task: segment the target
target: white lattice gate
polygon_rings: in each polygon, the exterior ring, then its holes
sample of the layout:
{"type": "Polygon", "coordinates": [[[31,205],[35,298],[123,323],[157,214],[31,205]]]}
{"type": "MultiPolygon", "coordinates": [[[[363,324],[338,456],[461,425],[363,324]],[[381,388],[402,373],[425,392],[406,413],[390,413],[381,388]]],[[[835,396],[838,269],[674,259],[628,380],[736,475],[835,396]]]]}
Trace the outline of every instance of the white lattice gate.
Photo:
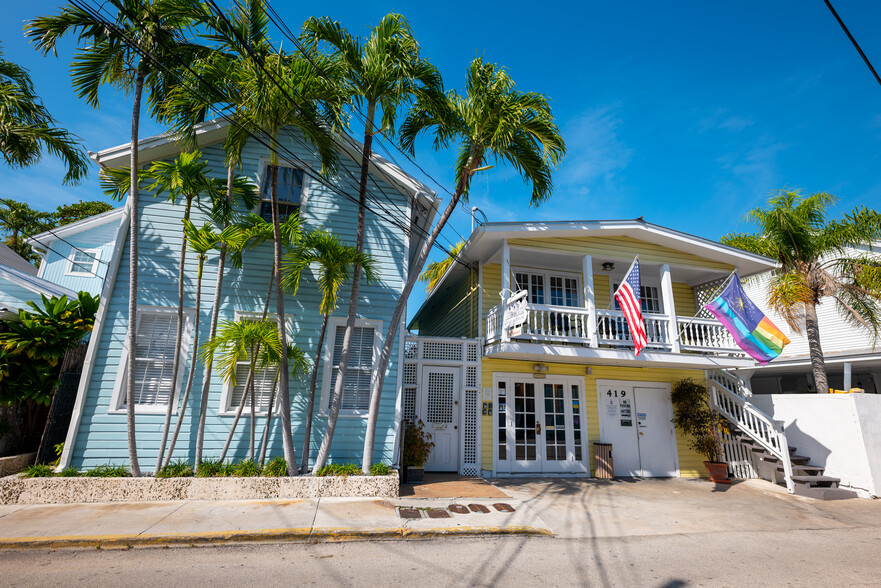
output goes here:
{"type": "Polygon", "coordinates": [[[456,447],[457,456],[435,456],[439,463],[456,464],[455,470],[464,475],[478,475],[480,470],[480,422],[481,398],[480,347],[477,339],[406,336],[405,345],[404,370],[402,404],[402,418],[406,421],[431,418],[435,431],[428,431],[444,441],[444,447],[456,447]],[[458,434],[455,443],[449,443],[445,437],[451,435],[450,426],[458,434]]]}

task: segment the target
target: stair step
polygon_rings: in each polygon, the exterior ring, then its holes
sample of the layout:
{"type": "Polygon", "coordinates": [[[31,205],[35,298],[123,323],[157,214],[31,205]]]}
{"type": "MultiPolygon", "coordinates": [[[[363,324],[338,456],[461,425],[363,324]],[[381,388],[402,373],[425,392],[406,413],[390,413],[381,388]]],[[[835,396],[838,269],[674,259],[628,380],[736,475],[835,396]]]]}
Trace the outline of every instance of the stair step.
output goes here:
{"type": "MultiPolygon", "coordinates": [[[[821,475],[825,468],[821,466],[814,466],[807,464],[803,465],[792,465],[792,470],[794,475],[821,475]]],[[[776,467],[776,471],[782,472],[785,470],[781,464],[776,467]]]]}
{"type": "Polygon", "coordinates": [[[799,485],[803,485],[816,488],[837,488],[840,481],[840,479],[835,477],[820,475],[792,475],[792,481],[799,485]]]}
{"type": "Polygon", "coordinates": [[[850,490],[840,488],[816,487],[812,487],[796,485],[794,490],[794,494],[821,500],[831,500],[850,499],[858,497],[857,493],[850,490]]]}

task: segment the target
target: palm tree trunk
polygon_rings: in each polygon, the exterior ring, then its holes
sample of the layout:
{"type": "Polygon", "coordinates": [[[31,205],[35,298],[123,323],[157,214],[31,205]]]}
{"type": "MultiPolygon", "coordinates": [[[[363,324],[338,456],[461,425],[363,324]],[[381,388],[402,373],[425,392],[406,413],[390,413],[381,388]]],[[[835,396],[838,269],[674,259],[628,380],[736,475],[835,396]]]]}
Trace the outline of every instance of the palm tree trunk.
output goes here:
{"type": "MultiPolygon", "coordinates": [[[[313,475],[326,465],[342,401],[342,397],[357,313],[362,269],[359,264],[355,264],[353,269],[351,298],[347,318],[338,373],[330,403],[327,426],[313,469],[313,475]]],[[[361,164],[361,173],[359,185],[359,201],[358,220],[356,238],[356,248],[359,253],[364,253],[364,248],[366,217],[366,189],[373,134],[373,122],[375,114],[375,103],[369,103],[365,123],[365,133],[361,164]]]]}
{"type": "Polygon", "coordinates": [[[127,407],[127,438],[131,475],[138,478],[141,474],[137,455],[135,421],[135,369],[137,314],[138,234],[139,205],[138,200],[138,144],[139,116],[145,76],[144,66],[139,65],[136,75],[131,133],[130,169],[131,173],[129,198],[130,212],[130,238],[129,297],[127,343],[129,354],[126,397],[127,407]]]}
{"type": "Polygon", "coordinates": [[[301,475],[307,473],[310,451],[311,430],[312,426],[314,405],[317,381],[318,367],[320,362],[327,326],[329,319],[329,311],[324,313],[323,320],[316,351],[310,383],[308,405],[306,413],[306,417],[304,441],[300,470],[301,475]]]}
{"type": "MultiPolygon", "coordinates": [[[[206,365],[202,387],[197,438],[195,454],[195,465],[197,468],[202,459],[204,440],[204,433],[207,416],[208,400],[213,363],[213,356],[206,365]]],[[[209,340],[216,336],[221,300],[221,293],[224,275],[227,247],[224,242],[221,247],[213,302],[209,340]]],[[[233,165],[229,165],[227,171],[227,199],[231,204],[234,173],[233,165]]],[[[224,228],[228,227],[230,223],[226,222],[224,228]]]]}
{"type": "Polygon", "coordinates": [[[263,466],[265,459],[272,417],[272,413],[274,406],[274,401],[278,386],[278,371],[277,371],[269,401],[266,421],[263,438],[261,444],[259,459],[259,463],[261,467],[263,466]]]}
{"type": "Polygon", "coordinates": [[[281,407],[282,436],[284,456],[286,462],[288,475],[296,475],[296,460],[291,428],[291,422],[289,380],[289,371],[287,351],[284,298],[281,282],[282,260],[282,246],[280,228],[278,198],[278,130],[272,133],[272,147],[271,196],[272,217],[274,238],[274,270],[277,275],[276,284],[276,302],[278,335],[281,348],[281,357],[279,369],[280,388],[279,399],[281,407]]]}
{"type": "Polygon", "coordinates": [[[398,326],[405,310],[408,297],[416,283],[434,243],[455,209],[467,185],[468,179],[480,165],[483,156],[477,157],[472,151],[470,163],[466,168],[448,205],[423,245],[413,267],[408,268],[407,281],[397,303],[387,331],[371,388],[370,405],[362,459],[362,472],[369,475],[373,457],[380,399],[385,375],[390,359],[398,326]]]}
{"type": "Polygon", "coordinates": [[[193,340],[193,348],[191,360],[191,366],[189,371],[179,414],[170,443],[167,454],[164,461],[163,466],[168,465],[171,459],[181,428],[186,411],[188,401],[192,387],[196,365],[198,357],[198,349],[201,302],[202,280],[205,259],[204,255],[199,258],[197,274],[197,286],[195,304],[196,309],[193,340]]]}
{"type": "MultiPolygon", "coordinates": [[[[250,387],[250,428],[249,451],[249,459],[253,462],[255,455],[255,443],[256,421],[255,394],[255,378],[252,376],[250,387]]],[[[252,366],[252,372],[255,370],[252,366]]]]}
{"type": "MultiPolygon", "coordinates": [[[[185,265],[187,246],[187,239],[185,231],[182,237],[179,266],[177,324],[174,355],[172,367],[171,382],[171,387],[160,446],[155,469],[157,474],[163,464],[168,435],[174,407],[176,404],[175,399],[178,376],[180,369],[180,360],[184,323],[184,295],[185,265]]],[[[183,220],[189,220],[192,200],[187,197],[183,220]]],[[[198,345],[194,345],[195,350],[198,345]]]]}
{"type": "Polygon", "coordinates": [[[809,346],[809,351],[816,392],[821,394],[828,393],[829,389],[823,353],[821,346],[817,314],[815,303],[810,303],[805,305],[805,317],[806,335],[809,346]]]}

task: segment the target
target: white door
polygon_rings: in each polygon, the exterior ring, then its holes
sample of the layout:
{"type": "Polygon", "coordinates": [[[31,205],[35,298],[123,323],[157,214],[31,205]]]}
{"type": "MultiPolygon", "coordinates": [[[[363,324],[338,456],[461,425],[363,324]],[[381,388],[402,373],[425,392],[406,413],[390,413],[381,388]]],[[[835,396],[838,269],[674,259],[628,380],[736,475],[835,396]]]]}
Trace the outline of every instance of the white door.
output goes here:
{"type": "Polygon", "coordinates": [[[615,476],[630,477],[667,477],[679,475],[669,387],[663,384],[643,384],[631,382],[598,381],[598,399],[600,410],[600,432],[601,442],[612,444],[612,453],[615,476]]]}
{"type": "Polygon", "coordinates": [[[425,429],[430,435],[434,446],[425,465],[425,471],[458,471],[459,453],[459,426],[460,368],[424,366],[422,373],[421,405],[418,414],[425,424],[425,429]]]}
{"type": "Polygon", "coordinates": [[[675,452],[675,440],[672,419],[672,407],[669,390],[634,386],[634,394],[636,401],[636,419],[641,473],[641,477],[669,477],[677,475],[675,452]]]}
{"type": "Polygon", "coordinates": [[[540,380],[518,376],[496,380],[497,432],[497,470],[514,473],[542,473],[587,472],[587,465],[583,445],[587,433],[583,428],[581,394],[583,378],[551,378],[540,380]]]}

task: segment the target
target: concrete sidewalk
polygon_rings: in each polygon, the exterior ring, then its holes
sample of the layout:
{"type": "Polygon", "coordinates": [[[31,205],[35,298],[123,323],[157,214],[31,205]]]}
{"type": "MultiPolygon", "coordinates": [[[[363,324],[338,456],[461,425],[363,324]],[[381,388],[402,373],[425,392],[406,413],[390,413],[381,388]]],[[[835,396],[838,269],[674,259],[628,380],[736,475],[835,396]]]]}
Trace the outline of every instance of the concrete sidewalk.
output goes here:
{"type": "Polygon", "coordinates": [[[339,498],[248,501],[189,501],[0,506],[0,549],[77,547],[122,548],[145,546],[266,541],[331,541],[388,538],[417,538],[470,535],[551,535],[551,530],[522,501],[513,499],[339,498]]]}

